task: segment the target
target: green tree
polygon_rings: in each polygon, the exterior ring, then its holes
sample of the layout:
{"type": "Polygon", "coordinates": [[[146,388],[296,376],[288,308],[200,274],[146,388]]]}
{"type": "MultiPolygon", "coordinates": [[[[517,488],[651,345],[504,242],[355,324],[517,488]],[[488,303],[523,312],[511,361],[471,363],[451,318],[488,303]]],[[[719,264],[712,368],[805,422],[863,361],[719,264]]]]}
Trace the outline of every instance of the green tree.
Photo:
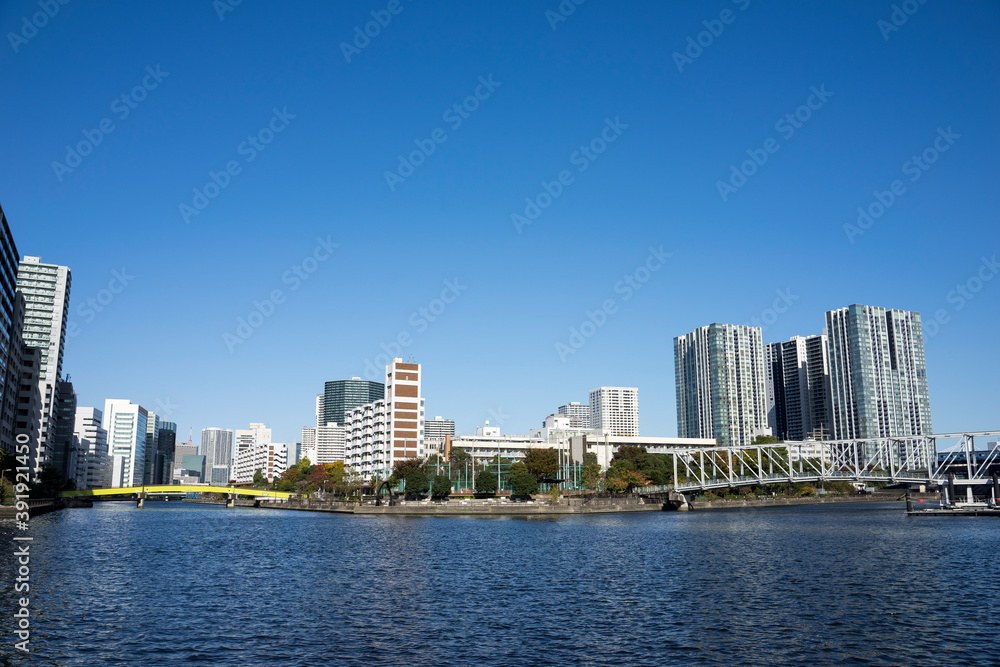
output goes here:
{"type": "Polygon", "coordinates": [[[360,474],[351,467],[343,466],[343,474],[340,478],[335,487],[337,494],[347,498],[357,495],[361,489],[363,480],[360,474]]]}
{"type": "Polygon", "coordinates": [[[452,448],[448,459],[452,464],[463,465],[471,461],[471,456],[467,450],[460,448],[452,448]]]}
{"type": "Polygon", "coordinates": [[[646,448],[626,445],[619,448],[612,458],[611,467],[623,470],[633,470],[639,473],[652,484],[659,485],[669,484],[672,480],[672,463],[667,455],[657,455],[648,453],[646,448]]]}
{"type": "Polygon", "coordinates": [[[497,481],[496,474],[486,470],[482,470],[475,478],[475,489],[477,493],[484,494],[489,494],[494,495],[497,491],[497,481]]]}
{"type": "Polygon", "coordinates": [[[424,461],[418,458],[408,458],[396,462],[393,470],[392,477],[398,480],[408,480],[411,474],[417,471],[421,471],[423,467],[424,461]]]}
{"type": "Polygon", "coordinates": [[[538,483],[536,477],[525,471],[520,471],[511,475],[510,482],[512,489],[512,495],[519,497],[524,497],[529,496],[538,492],[538,483]]]}
{"type": "Polygon", "coordinates": [[[775,444],[780,444],[782,441],[775,437],[770,435],[758,435],[752,440],[751,445],[775,444]]]}
{"type": "Polygon", "coordinates": [[[596,453],[589,452],[584,454],[583,464],[581,472],[581,482],[586,490],[596,490],[600,484],[601,478],[601,468],[596,453]]]}
{"type": "Polygon", "coordinates": [[[0,481],[0,504],[5,506],[14,504],[15,496],[13,484],[5,475],[0,481]]]}
{"type": "Polygon", "coordinates": [[[616,462],[624,460],[630,461],[638,468],[640,459],[645,459],[647,452],[645,448],[631,445],[622,445],[614,454],[610,465],[614,465],[616,462]]]}
{"type": "Polygon", "coordinates": [[[635,488],[649,485],[649,480],[644,477],[637,471],[629,469],[624,466],[611,467],[605,476],[605,486],[609,491],[620,492],[630,492],[635,488]]]}
{"type": "Polygon", "coordinates": [[[526,454],[524,461],[527,471],[538,479],[550,479],[554,478],[558,471],[558,452],[553,448],[545,449],[529,449],[526,454]]]}
{"type": "Polygon", "coordinates": [[[422,470],[418,469],[411,472],[406,479],[405,491],[407,495],[413,495],[419,498],[426,494],[429,489],[429,482],[425,473],[422,470]]]}
{"type": "Polygon", "coordinates": [[[258,487],[265,485],[266,481],[261,469],[257,469],[254,474],[253,479],[253,486],[258,487]]]}
{"type": "Polygon", "coordinates": [[[452,488],[452,482],[447,476],[442,474],[434,477],[431,489],[433,497],[442,498],[446,498],[450,495],[452,488]]]}

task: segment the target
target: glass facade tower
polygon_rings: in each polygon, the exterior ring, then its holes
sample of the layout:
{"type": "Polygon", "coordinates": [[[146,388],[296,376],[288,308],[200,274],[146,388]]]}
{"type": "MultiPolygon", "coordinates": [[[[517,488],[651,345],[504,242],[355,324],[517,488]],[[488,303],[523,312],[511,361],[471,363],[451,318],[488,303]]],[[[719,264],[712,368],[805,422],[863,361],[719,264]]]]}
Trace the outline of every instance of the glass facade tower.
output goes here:
{"type": "Polygon", "coordinates": [[[830,389],[832,433],[834,439],[856,439],[933,434],[921,319],[918,312],[855,305],[825,313],[830,371],[830,389]]]}
{"type": "Polygon", "coordinates": [[[327,381],[325,385],[322,406],[324,412],[323,425],[334,423],[344,426],[351,412],[356,408],[383,399],[385,395],[385,387],[384,383],[365,380],[356,377],[348,380],[327,381]]]}

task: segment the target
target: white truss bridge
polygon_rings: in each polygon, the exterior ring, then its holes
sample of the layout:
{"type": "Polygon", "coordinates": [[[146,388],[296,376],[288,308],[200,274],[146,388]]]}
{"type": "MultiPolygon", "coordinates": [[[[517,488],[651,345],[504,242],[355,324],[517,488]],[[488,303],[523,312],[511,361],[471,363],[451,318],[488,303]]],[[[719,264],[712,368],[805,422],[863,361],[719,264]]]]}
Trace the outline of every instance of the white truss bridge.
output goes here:
{"type": "Polygon", "coordinates": [[[936,486],[947,482],[949,475],[955,475],[954,483],[961,485],[983,485],[991,482],[989,474],[990,467],[1000,465],[1000,430],[887,438],[790,442],[761,445],[678,448],[668,451],[673,463],[673,485],[637,488],[634,492],[654,494],[672,491],[682,493],[741,486],[807,482],[870,482],[909,483],[936,486]]]}

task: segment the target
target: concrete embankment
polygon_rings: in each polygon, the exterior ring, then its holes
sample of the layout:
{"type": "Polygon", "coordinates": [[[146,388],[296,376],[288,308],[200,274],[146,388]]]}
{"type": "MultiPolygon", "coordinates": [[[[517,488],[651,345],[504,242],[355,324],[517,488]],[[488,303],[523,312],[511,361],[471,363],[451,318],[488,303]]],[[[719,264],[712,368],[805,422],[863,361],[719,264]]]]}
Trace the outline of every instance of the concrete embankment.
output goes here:
{"type": "MultiPolygon", "coordinates": [[[[821,496],[799,497],[782,497],[755,499],[721,499],[706,501],[693,500],[691,504],[693,510],[714,509],[732,509],[778,507],[807,505],[903,501],[904,493],[894,491],[890,493],[877,493],[858,496],[821,496]]],[[[938,499],[938,494],[913,494],[911,498],[938,499]]]]}
{"type": "MultiPolygon", "coordinates": [[[[649,499],[623,497],[595,499],[564,498],[557,504],[542,500],[530,502],[512,502],[507,500],[461,499],[454,498],[447,502],[425,501],[402,501],[392,505],[359,504],[340,501],[299,500],[260,502],[259,508],[364,515],[461,516],[497,516],[578,515],[632,512],[657,512],[677,509],[676,504],[665,504],[649,499]]],[[[691,502],[691,510],[720,509],[743,509],[826,504],[902,501],[904,496],[899,491],[858,496],[831,496],[724,499],[691,502]]],[[[209,499],[184,499],[186,503],[225,505],[225,500],[209,499]]],[[[254,507],[254,500],[237,500],[237,507],[254,507]]],[[[913,498],[937,499],[937,494],[913,494],[913,498]]]]}
{"type": "MultiPolygon", "coordinates": [[[[402,501],[392,505],[357,504],[349,502],[305,500],[301,501],[263,502],[258,506],[265,509],[305,511],[360,515],[441,516],[499,516],[503,515],[522,516],[602,514],[629,512],[656,512],[664,510],[662,503],[646,501],[638,498],[602,499],[585,503],[582,499],[570,498],[553,505],[550,501],[514,502],[506,500],[452,499],[445,502],[423,501],[402,501]]],[[[185,499],[185,503],[224,504],[224,501],[210,499],[185,499]]],[[[237,501],[237,507],[253,507],[253,501],[237,501]]]]}
{"type": "Polygon", "coordinates": [[[604,514],[630,512],[656,512],[663,511],[663,505],[659,504],[563,503],[558,504],[501,502],[480,504],[469,501],[468,505],[462,502],[433,503],[429,504],[411,503],[405,505],[387,506],[364,505],[355,507],[351,513],[373,515],[468,516],[502,516],[577,515],[604,514]]]}
{"type": "MultiPolygon", "coordinates": [[[[223,499],[184,498],[181,502],[186,503],[201,504],[220,505],[225,506],[228,502],[223,499]]],[[[256,505],[254,500],[250,499],[243,499],[237,498],[234,503],[238,507],[255,507],[256,505]]],[[[150,499],[146,501],[150,503],[155,502],[155,499],[154,499],[150,499]]]]}
{"type": "MultiPolygon", "coordinates": [[[[92,507],[92,502],[88,500],[73,499],[65,498],[47,498],[43,499],[31,499],[26,501],[28,505],[28,511],[30,516],[40,516],[47,513],[73,507],[92,507]]],[[[0,519],[15,519],[18,512],[16,506],[0,506],[0,519]]]]}

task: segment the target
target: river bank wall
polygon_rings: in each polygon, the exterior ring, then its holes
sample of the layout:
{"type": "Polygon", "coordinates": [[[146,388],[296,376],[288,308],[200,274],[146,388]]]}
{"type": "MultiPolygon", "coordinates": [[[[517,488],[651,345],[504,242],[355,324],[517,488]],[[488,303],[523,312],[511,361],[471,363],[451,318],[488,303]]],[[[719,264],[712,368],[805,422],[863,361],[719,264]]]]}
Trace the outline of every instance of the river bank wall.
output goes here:
{"type": "MultiPolygon", "coordinates": [[[[393,505],[360,504],[340,501],[304,500],[264,501],[257,505],[251,500],[236,500],[237,507],[256,507],[270,509],[360,515],[441,516],[494,516],[575,515],[670,511],[678,509],[676,503],[665,504],[659,501],[634,497],[584,499],[576,498],[565,498],[554,504],[550,501],[513,502],[505,499],[453,499],[449,501],[399,501],[393,505]]],[[[890,493],[880,493],[852,496],[775,497],[771,498],[696,500],[691,502],[691,510],[742,509],[830,504],[904,501],[904,494],[894,491],[890,493]]],[[[185,503],[224,505],[226,501],[217,499],[184,499],[185,503]]],[[[912,499],[937,499],[937,494],[913,494],[912,499]]]]}
{"type": "MultiPolygon", "coordinates": [[[[463,516],[488,516],[511,515],[518,516],[603,514],[629,512],[656,512],[665,510],[662,503],[638,498],[597,499],[586,502],[581,499],[569,498],[554,504],[550,501],[513,502],[508,500],[484,499],[454,499],[444,502],[426,501],[400,501],[393,505],[358,504],[339,501],[295,500],[273,502],[265,501],[260,503],[259,508],[361,515],[463,516]]],[[[225,501],[213,499],[185,499],[184,502],[223,505],[225,501]]],[[[254,507],[253,501],[237,501],[238,507],[254,507]]]]}
{"type": "MultiPolygon", "coordinates": [[[[754,499],[718,499],[707,501],[691,501],[692,510],[759,508],[808,505],[877,502],[903,502],[906,494],[894,491],[890,493],[876,493],[857,496],[819,496],[797,497],[782,497],[754,499]]],[[[925,494],[911,494],[912,500],[922,499],[937,500],[939,496],[935,492],[925,494]]]]}

